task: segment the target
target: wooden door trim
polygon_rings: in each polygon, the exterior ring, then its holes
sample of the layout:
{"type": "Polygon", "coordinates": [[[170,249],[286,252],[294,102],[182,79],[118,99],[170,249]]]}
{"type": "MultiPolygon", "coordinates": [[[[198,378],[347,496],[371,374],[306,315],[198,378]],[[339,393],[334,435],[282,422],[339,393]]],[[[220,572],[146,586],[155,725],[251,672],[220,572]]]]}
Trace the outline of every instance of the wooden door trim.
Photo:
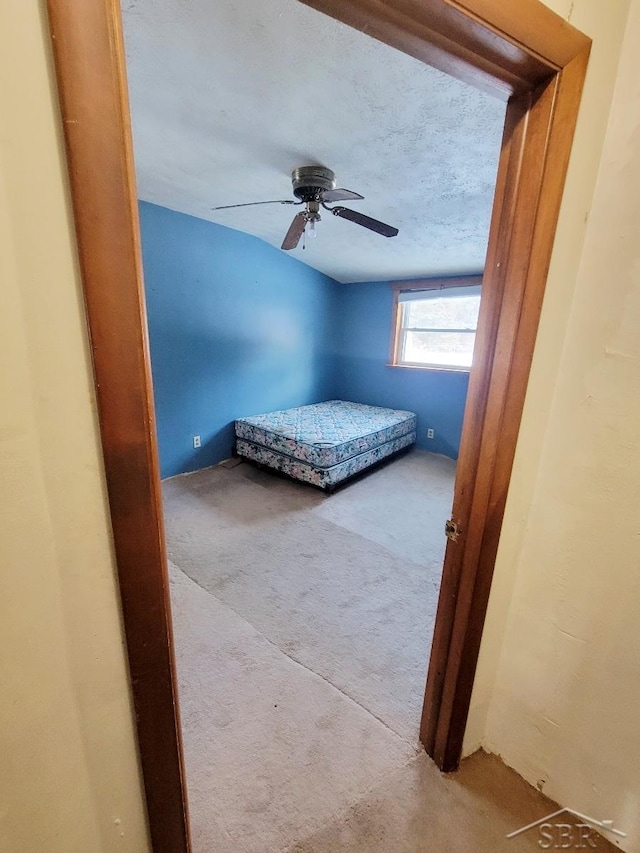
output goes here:
{"type": "Polygon", "coordinates": [[[532,93],[512,99],[508,108],[492,227],[483,287],[483,301],[478,332],[478,363],[471,373],[452,516],[464,533],[456,542],[448,541],[421,726],[421,741],[442,770],[453,770],[459,763],[506,500],[560,203],[577,115],[574,104],[579,103],[589,51],[588,47],[557,75],[532,93]]]}
{"type": "MultiPolygon", "coordinates": [[[[307,4],[509,102],[492,222],[477,343],[480,358],[471,373],[453,510],[464,536],[447,547],[420,737],[442,770],[453,769],[459,760],[495,558],[559,207],[591,41],[536,0],[360,0],[300,0],[307,4]]],[[[190,849],[187,808],[160,498],[160,489],[142,276],[139,230],[120,11],[117,0],[47,0],[95,381],[99,418],[142,770],[153,851],[181,853],[190,849]]]]}
{"type": "Polygon", "coordinates": [[[513,94],[529,91],[559,71],[584,49],[588,40],[582,33],[537,0],[372,0],[300,0],[310,6],[453,76],[506,100],[513,94]]]}
{"type": "Polygon", "coordinates": [[[176,853],[189,850],[189,832],[175,668],[150,365],[142,271],[138,214],[120,12],[116,0],[48,0],[49,21],[58,85],[83,290],[89,332],[105,470],[140,757],[153,851],[176,853]]]}

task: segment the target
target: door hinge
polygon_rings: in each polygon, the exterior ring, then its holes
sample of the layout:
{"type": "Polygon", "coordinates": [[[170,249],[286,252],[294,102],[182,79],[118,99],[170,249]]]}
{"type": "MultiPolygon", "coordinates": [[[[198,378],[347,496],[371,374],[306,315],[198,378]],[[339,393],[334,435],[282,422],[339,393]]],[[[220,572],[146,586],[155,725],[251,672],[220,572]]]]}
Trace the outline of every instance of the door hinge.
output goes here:
{"type": "Polygon", "coordinates": [[[445,533],[448,539],[455,542],[461,534],[462,532],[457,523],[452,520],[454,519],[449,519],[445,524],[445,533]]]}

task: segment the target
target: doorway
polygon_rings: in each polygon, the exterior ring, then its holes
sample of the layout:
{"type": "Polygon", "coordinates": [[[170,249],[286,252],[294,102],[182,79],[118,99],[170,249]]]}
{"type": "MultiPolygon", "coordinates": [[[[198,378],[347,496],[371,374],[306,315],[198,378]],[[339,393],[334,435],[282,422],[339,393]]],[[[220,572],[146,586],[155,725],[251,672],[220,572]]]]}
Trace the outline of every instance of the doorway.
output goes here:
{"type": "Polygon", "coordinates": [[[296,836],[296,828],[375,785],[383,766],[388,773],[415,754],[444,553],[482,278],[458,274],[466,269],[483,270],[505,110],[500,101],[301,4],[278,0],[262,10],[247,4],[199,1],[184,7],[168,1],[161,17],[153,4],[139,2],[123,16],[137,176],[142,250],[180,702],[192,829],[198,839],[220,803],[219,822],[250,834],[241,804],[257,799],[264,803],[253,824],[296,836]],[[289,196],[299,146],[336,168],[337,181],[365,195],[347,205],[399,226],[397,238],[387,239],[323,213],[315,237],[286,252],[279,247],[298,206],[252,203],[289,196]],[[321,491],[232,458],[235,420],[240,419],[242,451],[287,467],[294,476],[348,474],[381,445],[367,443],[379,418],[399,419],[380,447],[406,451],[325,499],[321,491]],[[317,457],[318,437],[327,445],[359,423],[363,429],[353,447],[335,448],[337,469],[304,465],[317,457]],[[286,428],[307,417],[314,450],[267,438],[263,429],[286,428]],[[346,743],[370,743],[369,761],[354,761],[351,775],[338,760],[346,743]],[[316,741],[313,806],[304,785],[307,757],[303,728],[316,741]],[[314,689],[314,703],[285,701],[288,690],[273,687],[299,681],[298,695],[314,689]],[[314,71],[283,75],[315,51],[314,71]],[[259,635],[272,645],[262,667],[250,665],[265,652],[259,635]],[[224,92],[209,90],[215,75],[230,82],[224,92]],[[278,753],[270,742],[278,731],[288,746],[278,753]],[[238,62],[238,38],[252,62],[238,62]],[[318,128],[317,115],[330,116],[330,130],[318,128]],[[469,332],[423,330],[443,324],[469,332]],[[251,760],[239,745],[252,743],[251,760]],[[423,173],[414,165],[427,156],[423,173]]]}
{"type": "MultiPolygon", "coordinates": [[[[477,345],[486,357],[471,379],[452,517],[459,536],[448,545],[424,708],[422,742],[441,768],[449,769],[458,763],[522,406],[561,193],[589,49],[589,41],[539,3],[524,0],[506,10],[481,0],[454,5],[444,0],[403,4],[402,10],[368,2],[333,3],[328,1],[310,4],[442,69],[509,99],[484,285],[491,298],[483,300],[477,345]]],[[[48,2],[67,142],[76,224],[93,350],[107,477],[150,822],[156,850],[187,850],[188,839],[161,525],[148,358],[140,285],[140,260],[119,17],[115,5],[48,2]]]]}

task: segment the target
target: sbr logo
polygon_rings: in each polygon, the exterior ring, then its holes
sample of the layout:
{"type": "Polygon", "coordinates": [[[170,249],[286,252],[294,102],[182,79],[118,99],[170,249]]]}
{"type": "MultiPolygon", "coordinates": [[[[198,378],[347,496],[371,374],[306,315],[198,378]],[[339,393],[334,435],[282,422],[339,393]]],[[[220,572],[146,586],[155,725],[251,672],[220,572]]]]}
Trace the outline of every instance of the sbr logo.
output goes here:
{"type": "Polygon", "coordinates": [[[559,823],[544,823],[539,826],[539,836],[538,844],[543,849],[597,849],[597,836],[590,825],[582,823],[577,824],[559,823]]]}
{"type": "Polygon", "coordinates": [[[620,838],[625,838],[627,834],[614,827],[613,820],[598,820],[582,814],[568,808],[561,808],[555,812],[516,830],[508,834],[506,838],[511,839],[537,828],[538,836],[538,844],[542,850],[598,849],[598,840],[603,840],[601,833],[610,833],[620,838]],[[578,818],[579,822],[567,823],[552,820],[564,814],[578,818]]]}

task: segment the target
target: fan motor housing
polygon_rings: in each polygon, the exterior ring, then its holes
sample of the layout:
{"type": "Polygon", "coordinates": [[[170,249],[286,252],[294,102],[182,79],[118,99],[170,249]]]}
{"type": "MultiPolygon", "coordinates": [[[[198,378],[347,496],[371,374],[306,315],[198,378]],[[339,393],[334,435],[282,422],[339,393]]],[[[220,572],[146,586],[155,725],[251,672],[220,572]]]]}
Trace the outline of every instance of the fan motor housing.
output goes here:
{"type": "Polygon", "coordinates": [[[307,166],[295,168],[292,174],[293,194],[302,201],[307,202],[319,200],[322,192],[336,188],[335,173],[331,170],[321,166],[307,166]]]}

